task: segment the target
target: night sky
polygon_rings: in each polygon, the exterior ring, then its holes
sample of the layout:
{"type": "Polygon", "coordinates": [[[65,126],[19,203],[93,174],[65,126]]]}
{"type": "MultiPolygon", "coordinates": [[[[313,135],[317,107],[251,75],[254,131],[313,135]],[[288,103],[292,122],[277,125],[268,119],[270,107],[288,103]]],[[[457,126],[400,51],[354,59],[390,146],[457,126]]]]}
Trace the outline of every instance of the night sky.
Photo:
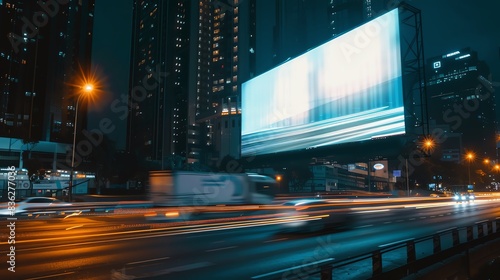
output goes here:
{"type": "MultiPolygon", "coordinates": [[[[465,0],[442,1],[428,0],[415,0],[407,2],[420,9],[422,14],[425,59],[468,47],[476,51],[480,59],[485,60],[490,67],[493,75],[493,81],[500,81],[500,1],[492,0],[479,0],[475,1],[465,0]]],[[[115,132],[108,136],[116,142],[118,148],[125,148],[125,121],[119,120],[116,114],[111,111],[111,103],[128,93],[128,83],[130,56],[132,9],[132,0],[96,0],[94,30],[93,65],[97,72],[103,79],[103,88],[99,103],[90,106],[89,129],[97,127],[100,120],[104,118],[110,118],[117,127],[115,132]]]]}
{"type": "Polygon", "coordinates": [[[466,47],[469,47],[478,52],[479,59],[485,60],[490,67],[493,75],[493,80],[500,80],[500,1],[494,0],[481,0],[477,1],[461,0],[446,1],[424,0],[415,0],[407,2],[421,10],[422,16],[424,43],[424,49],[425,57],[428,58],[447,53],[466,47]]]}
{"type": "MultiPolygon", "coordinates": [[[[94,35],[92,61],[93,59],[93,67],[100,78],[102,89],[97,102],[89,106],[89,129],[97,128],[100,122],[103,118],[107,118],[111,119],[116,128],[114,132],[108,135],[111,140],[115,141],[118,149],[124,149],[126,144],[125,136],[126,120],[122,120],[118,118],[119,115],[111,110],[113,101],[120,100],[122,95],[127,95],[129,86],[128,81],[129,79],[131,40],[132,12],[133,0],[96,0],[94,20],[94,35]]],[[[124,103],[120,101],[122,107],[124,103]]]]}

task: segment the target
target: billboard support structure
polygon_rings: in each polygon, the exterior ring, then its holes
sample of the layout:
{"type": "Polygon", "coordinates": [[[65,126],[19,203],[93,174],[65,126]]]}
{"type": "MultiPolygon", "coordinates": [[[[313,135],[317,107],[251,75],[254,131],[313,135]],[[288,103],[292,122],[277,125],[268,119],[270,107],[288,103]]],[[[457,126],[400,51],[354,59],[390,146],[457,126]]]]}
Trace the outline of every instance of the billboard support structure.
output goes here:
{"type": "Polygon", "coordinates": [[[405,101],[407,129],[407,133],[410,137],[429,136],[429,128],[428,117],[425,69],[423,34],[421,11],[418,9],[404,2],[399,5],[400,15],[400,23],[401,45],[403,72],[403,88],[405,101]]]}

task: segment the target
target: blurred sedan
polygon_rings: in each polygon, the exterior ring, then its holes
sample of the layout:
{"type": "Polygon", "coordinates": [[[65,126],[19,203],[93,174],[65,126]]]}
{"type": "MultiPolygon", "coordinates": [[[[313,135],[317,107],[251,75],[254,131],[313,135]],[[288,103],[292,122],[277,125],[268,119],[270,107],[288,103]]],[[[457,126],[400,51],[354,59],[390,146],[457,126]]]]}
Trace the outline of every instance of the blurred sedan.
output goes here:
{"type": "Polygon", "coordinates": [[[349,218],[348,211],[343,210],[324,199],[300,199],[284,202],[281,206],[285,206],[283,211],[289,216],[289,222],[284,224],[282,230],[284,232],[313,232],[325,229],[326,228],[338,228],[348,226],[349,218]]]}
{"type": "Polygon", "coordinates": [[[458,203],[462,203],[473,202],[475,199],[475,197],[473,193],[457,193],[456,195],[455,193],[454,200],[458,203]]]}
{"type": "Polygon", "coordinates": [[[15,203],[13,214],[8,208],[8,203],[5,203],[0,209],[0,215],[9,215],[26,213],[32,210],[37,210],[36,213],[43,213],[52,212],[56,211],[58,207],[71,206],[71,203],[67,203],[57,199],[50,197],[29,197],[15,203]]]}

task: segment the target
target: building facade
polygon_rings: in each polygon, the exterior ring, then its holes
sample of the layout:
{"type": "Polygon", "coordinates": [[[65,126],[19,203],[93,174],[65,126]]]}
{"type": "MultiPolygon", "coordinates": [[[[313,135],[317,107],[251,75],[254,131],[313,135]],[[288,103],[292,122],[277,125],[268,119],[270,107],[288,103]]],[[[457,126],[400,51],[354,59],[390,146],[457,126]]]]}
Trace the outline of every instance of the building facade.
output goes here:
{"type": "Polygon", "coordinates": [[[255,75],[255,67],[256,19],[257,0],[243,1],[217,1],[203,0],[198,2],[193,18],[192,27],[199,31],[193,39],[192,57],[194,61],[194,74],[191,78],[194,96],[194,117],[191,121],[195,123],[199,132],[199,147],[197,156],[200,161],[208,165],[216,165],[225,157],[229,156],[235,158],[240,158],[241,134],[241,83],[255,75]]]}
{"type": "Polygon", "coordinates": [[[155,168],[172,168],[172,163],[187,156],[189,96],[188,91],[190,36],[190,11],[191,1],[180,0],[176,1],[138,1],[134,2],[130,84],[127,149],[137,155],[155,168]]]}
{"type": "Polygon", "coordinates": [[[477,53],[469,48],[465,48],[450,53],[427,59],[427,90],[430,130],[438,129],[451,135],[459,135],[461,140],[457,142],[456,138],[450,138],[456,147],[446,141],[439,144],[454,152],[454,156],[443,154],[443,159],[450,158],[458,161],[463,160],[464,152],[472,152],[479,158],[494,158],[496,154],[496,133],[495,98],[491,89],[487,86],[491,79],[489,66],[484,62],[480,60],[477,53]],[[457,150],[460,150],[460,157],[457,158],[457,150]],[[461,143],[462,147],[458,147],[457,143],[461,143]]]}
{"type": "MultiPolygon", "coordinates": [[[[0,2],[0,36],[6,40],[0,40],[0,129],[0,137],[9,138],[9,143],[24,142],[23,149],[50,153],[47,157],[41,156],[42,164],[50,169],[55,161],[64,161],[67,150],[47,151],[35,145],[46,147],[59,147],[47,143],[72,143],[77,100],[83,76],[90,74],[94,0],[72,0],[61,3],[57,1],[35,1],[5,0],[0,2]]],[[[12,162],[16,157],[11,154],[24,151],[13,151],[14,144],[7,147],[1,147],[5,162],[12,162]]],[[[78,111],[79,127],[86,127],[86,103],[81,103],[78,111]]]]}

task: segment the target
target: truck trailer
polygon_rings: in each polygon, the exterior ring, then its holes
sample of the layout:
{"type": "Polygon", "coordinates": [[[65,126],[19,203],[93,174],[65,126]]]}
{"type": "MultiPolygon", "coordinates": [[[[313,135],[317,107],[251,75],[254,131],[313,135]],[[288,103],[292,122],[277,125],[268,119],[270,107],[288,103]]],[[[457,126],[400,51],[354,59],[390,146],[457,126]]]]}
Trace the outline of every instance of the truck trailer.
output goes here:
{"type": "Polygon", "coordinates": [[[155,206],[195,206],[228,205],[263,204],[270,204],[274,199],[274,193],[276,189],[276,181],[271,177],[254,173],[223,173],[201,172],[177,171],[151,171],[149,175],[149,193],[150,199],[155,206]]]}

